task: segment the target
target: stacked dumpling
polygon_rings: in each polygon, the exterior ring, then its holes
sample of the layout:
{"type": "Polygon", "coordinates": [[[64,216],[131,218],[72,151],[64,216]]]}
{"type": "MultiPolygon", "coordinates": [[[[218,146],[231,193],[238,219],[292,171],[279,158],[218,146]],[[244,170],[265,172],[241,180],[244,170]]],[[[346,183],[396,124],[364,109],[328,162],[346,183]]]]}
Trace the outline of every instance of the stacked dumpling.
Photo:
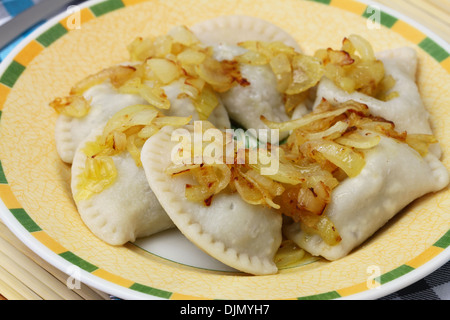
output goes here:
{"type": "MultiPolygon", "coordinates": [[[[224,62],[224,51],[211,45],[183,26],[172,28],[168,33],[155,39],[138,38],[129,45],[130,57],[129,61],[107,68],[82,80],[73,87],[68,97],[55,99],[51,104],[59,113],[55,133],[57,150],[62,160],[72,166],[72,187],[74,198],[81,217],[90,230],[99,238],[112,245],[120,245],[171,228],[176,227],[147,182],[139,157],[144,141],[166,125],[181,126],[199,120],[207,120],[221,130],[231,128],[229,113],[223,102],[223,96],[227,90],[212,81],[208,83],[193,75],[196,59],[211,55],[211,61],[224,62]]],[[[265,21],[248,17],[228,17],[226,21],[250,24],[257,28],[247,35],[245,40],[258,39],[269,41],[279,40],[295,46],[296,42],[280,29],[265,21]]],[[[277,234],[267,237],[273,245],[268,255],[273,255],[279,244],[281,226],[278,214],[271,214],[278,223],[277,234]]],[[[233,89],[246,86],[253,88],[256,83],[250,83],[241,75],[242,85],[234,77],[226,85],[233,89]]],[[[274,76],[266,72],[269,79],[262,84],[270,86],[277,101],[276,108],[280,108],[281,98],[271,87],[274,76]]],[[[260,208],[242,204],[248,209],[253,210],[255,217],[260,208]]],[[[278,118],[268,104],[268,109],[275,117],[268,117],[275,120],[288,118],[278,118]]],[[[239,50],[246,50],[237,46],[237,42],[232,43],[239,50]]],[[[237,91],[235,95],[246,95],[237,91]]],[[[261,103],[266,99],[260,97],[261,103]]],[[[250,71],[249,78],[253,77],[250,71]]]]}
{"type": "MultiPolygon", "coordinates": [[[[50,104],[60,113],[56,128],[56,146],[62,160],[72,165],[72,192],[80,215],[87,226],[97,237],[112,245],[118,245],[176,227],[193,243],[216,259],[240,271],[257,275],[277,273],[279,265],[274,259],[284,238],[310,253],[332,260],[346,256],[410,202],[427,193],[442,190],[449,182],[448,171],[439,160],[441,151],[431,129],[415,80],[417,57],[413,49],[405,48],[374,54],[370,45],[361,37],[353,35],[345,39],[341,50],[323,49],[310,56],[302,53],[296,41],[283,30],[266,21],[246,16],[223,16],[189,27],[179,26],[156,38],[138,38],[129,45],[130,60],[99,72],[75,84],[68,97],[56,99],[50,104]],[[179,132],[191,142],[196,140],[198,123],[202,137],[208,133],[215,137],[215,158],[231,144],[230,162],[189,161],[196,151],[172,138],[179,132]],[[247,145],[236,151],[236,137],[229,136],[229,129],[237,126],[249,132],[261,148],[255,150],[247,145]],[[179,163],[173,163],[174,156],[183,153],[189,156],[179,163]],[[266,159],[276,162],[276,171],[268,170],[266,159]],[[248,162],[254,154],[260,160],[248,162]],[[267,135],[258,135],[266,129],[267,135]]],[[[200,148],[203,152],[214,145],[200,141],[200,148]]]]}

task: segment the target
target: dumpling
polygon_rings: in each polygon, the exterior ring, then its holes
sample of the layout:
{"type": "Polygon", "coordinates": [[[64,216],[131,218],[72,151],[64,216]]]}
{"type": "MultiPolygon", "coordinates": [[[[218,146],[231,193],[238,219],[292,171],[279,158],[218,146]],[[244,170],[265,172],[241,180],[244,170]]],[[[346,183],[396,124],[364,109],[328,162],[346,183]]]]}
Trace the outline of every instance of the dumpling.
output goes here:
{"type": "Polygon", "coordinates": [[[382,101],[359,92],[348,93],[338,87],[330,80],[324,77],[320,82],[317,89],[317,96],[314,107],[320,104],[321,100],[324,98],[333,104],[340,103],[351,100],[366,104],[373,115],[387,119],[394,122],[397,130],[401,132],[406,131],[411,134],[431,134],[432,132],[429,121],[429,115],[424,105],[416,83],[416,73],[418,61],[417,52],[413,48],[405,47],[377,53],[377,58],[383,62],[386,75],[394,77],[395,85],[390,92],[397,92],[398,96],[387,101],[382,101]]]}
{"type": "MultiPolygon", "coordinates": [[[[141,104],[150,104],[143,97],[138,94],[127,94],[121,93],[108,81],[94,86],[85,92],[83,95],[90,105],[90,109],[86,116],[80,118],[67,116],[62,114],[58,117],[55,131],[57,151],[63,161],[67,163],[71,163],[76,149],[82,140],[86,138],[90,131],[99,126],[103,125],[118,111],[129,106],[141,104]]],[[[193,104],[189,98],[180,98],[182,79],[162,87],[171,104],[170,108],[162,111],[169,116],[192,116],[193,121],[199,120],[198,114],[193,104]]],[[[218,128],[225,129],[231,126],[228,115],[220,99],[219,104],[212,112],[208,120],[215,124],[218,128]]]]}
{"type": "Polygon", "coordinates": [[[168,34],[153,38],[147,38],[137,37],[128,47],[130,61],[107,68],[89,76],[74,85],[68,97],[55,99],[51,104],[60,114],[56,126],[56,139],[57,151],[64,162],[71,163],[75,151],[78,145],[89,133],[93,129],[103,124],[117,112],[125,107],[141,104],[156,106],[169,116],[192,116],[192,120],[209,120],[222,130],[231,126],[228,115],[220,99],[203,79],[199,79],[194,67],[199,63],[198,57],[205,57],[209,53],[191,31],[183,26],[179,26],[171,29],[168,34]]]}
{"type": "Polygon", "coordinates": [[[109,81],[93,86],[84,93],[83,96],[90,105],[90,111],[83,117],[79,118],[60,114],[56,122],[55,135],[56,146],[58,154],[63,161],[67,163],[72,163],[75,152],[78,146],[89,134],[93,129],[106,123],[110,117],[118,111],[128,106],[138,104],[146,104],[146,101],[138,95],[132,94],[123,94],[118,92],[109,81]]]}
{"type": "Polygon", "coordinates": [[[274,209],[253,205],[246,202],[236,193],[219,193],[215,195],[211,205],[207,206],[202,203],[190,201],[184,196],[186,184],[193,184],[195,180],[189,175],[170,175],[165,171],[172,162],[171,153],[178,142],[171,141],[171,136],[174,131],[173,127],[165,127],[156,134],[148,139],[142,150],[141,159],[149,184],[162,206],[179,230],[193,243],[213,257],[227,265],[243,272],[257,275],[277,273],[277,268],[273,260],[282,238],[281,232],[282,218],[274,209]]]}
{"type": "Polygon", "coordinates": [[[268,21],[259,18],[243,15],[225,15],[198,23],[190,27],[190,29],[202,43],[208,46],[229,45],[235,45],[244,41],[265,41],[272,42],[279,41],[300,51],[300,48],[296,40],[288,33],[281,28],[268,21]]]}
{"type": "Polygon", "coordinates": [[[308,234],[302,230],[301,224],[292,221],[286,224],[283,229],[284,235],[295,242],[304,249],[314,255],[319,255],[329,260],[336,260],[345,256],[372,235],[397,213],[414,200],[428,193],[436,192],[446,187],[449,183],[449,175],[447,170],[434,154],[429,153],[424,157],[404,143],[382,136],[379,144],[372,149],[363,151],[366,163],[360,174],[355,177],[343,180],[331,193],[331,200],[323,214],[327,216],[337,229],[342,240],[337,245],[329,245],[318,235],[308,234]]]}
{"type": "Polygon", "coordinates": [[[426,194],[440,191],[448,185],[450,180],[447,169],[435,154],[429,151],[430,144],[438,144],[437,139],[431,134],[412,134],[396,131],[393,123],[388,119],[372,116],[369,106],[351,99],[334,105],[327,100],[322,100],[316,110],[298,119],[279,124],[266,122],[270,127],[293,131],[286,144],[281,146],[285,159],[280,158],[280,164],[291,163],[296,167],[289,170],[283,169],[277,175],[291,178],[290,185],[286,185],[286,190],[277,200],[282,214],[286,216],[283,228],[283,234],[302,248],[314,255],[322,256],[329,260],[336,260],[345,256],[371,236],[396,214],[410,203],[426,194]]]}
{"type": "MultiPolygon", "coordinates": [[[[200,120],[199,115],[194,105],[189,97],[180,97],[180,93],[183,93],[182,87],[185,81],[186,80],[182,78],[176,81],[175,81],[169,85],[163,87],[164,92],[171,103],[170,109],[162,111],[168,116],[174,116],[183,117],[192,116],[192,121],[196,121],[200,120]]],[[[213,110],[208,120],[215,125],[218,129],[222,130],[227,129],[231,127],[229,116],[221,100],[222,99],[218,99],[218,103],[217,107],[213,110]]]]}
{"type": "MultiPolygon", "coordinates": [[[[277,88],[277,78],[269,64],[256,65],[240,63],[240,74],[250,85],[235,85],[230,90],[223,92],[220,96],[232,120],[246,129],[268,129],[260,119],[261,115],[272,121],[286,121],[290,119],[285,107],[284,96],[277,88]]],[[[298,44],[290,35],[280,28],[265,20],[247,16],[234,15],[236,16],[223,16],[194,25],[190,28],[202,42],[214,48],[214,58],[220,61],[227,60],[232,60],[248,51],[248,50],[237,45],[245,41],[280,42],[300,52],[298,44]]],[[[285,139],[288,133],[280,133],[280,140],[285,139]]],[[[260,140],[265,141],[265,136],[259,136],[260,140]]],[[[271,137],[269,133],[266,140],[271,141],[271,137]]]]}
{"type": "MultiPolygon", "coordinates": [[[[69,97],[56,100],[50,104],[60,113],[56,130],[56,137],[58,148],[64,161],[72,164],[72,192],[81,217],[88,227],[101,239],[110,244],[117,245],[167,229],[174,226],[148,185],[140,160],[140,149],[146,139],[167,124],[174,125],[187,123],[205,117],[218,128],[223,129],[231,127],[228,115],[219,98],[203,83],[187,78],[187,74],[183,73],[173,61],[160,58],[158,67],[148,64],[147,59],[126,63],[108,68],[86,78],[74,86],[69,97]],[[170,79],[164,78],[170,74],[170,79]]],[[[183,27],[170,33],[183,42],[189,35],[183,27]]],[[[166,36],[166,41],[176,41],[170,36],[166,36]]],[[[131,49],[130,56],[136,54],[131,49]]]]}
{"type": "Polygon", "coordinates": [[[157,198],[148,185],[143,168],[136,165],[135,161],[129,152],[122,152],[111,157],[114,163],[117,173],[115,180],[109,187],[86,198],[77,196],[83,189],[81,176],[86,168],[86,155],[84,150],[89,142],[94,142],[103,132],[103,125],[93,130],[80,144],[74,156],[72,167],[72,177],[71,186],[77,208],[82,220],[95,236],[111,245],[122,245],[129,241],[134,241],[138,238],[144,237],[174,227],[173,223],[159,203],[157,198]]]}
{"type": "MultiPolygon", "coordinates": [[[[228,111],[229,116],[246,129],[268,129],[260,119],[261,115],[273,121],[279,122],[283,122],[290,119],[286,112],[282,94],[277,91],[277,81],[275,76],[270,67],[266,65],[260,66],[252,66],[243,64],[240,69],[243,77],[250,82],[249,86],[245,86],[236,85],[226,92],[221,94],[221,98],[228,111]]],[[[280,133],[280,140],[286,138],[287,133],[280,133]]],[[[272,141],[270,132],[267,134],[268,142],[272,141]]]]}

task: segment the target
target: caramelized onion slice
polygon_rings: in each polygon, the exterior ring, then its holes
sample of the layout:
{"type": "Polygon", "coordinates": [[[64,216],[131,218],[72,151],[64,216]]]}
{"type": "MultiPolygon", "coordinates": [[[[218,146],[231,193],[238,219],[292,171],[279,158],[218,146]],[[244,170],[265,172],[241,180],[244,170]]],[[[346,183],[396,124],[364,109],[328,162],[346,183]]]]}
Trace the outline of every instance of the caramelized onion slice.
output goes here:
{"type": "Polygon", "coordinates": [[[77,118],[81,118],[85,116],[89,113],[90,109],[90,104],[83,96],[74,95],[62,98],[57,98],[49,104],[53,109],[60,114],[62,114],[71,117],[77,118]]]}
{"type": "Polygon", "coordinates": [[[307,188],[300,188],[297,199],[297,205],[300,209],[305,210],[312,213],[317,215],[321,215],[327,203],[324,198],[317,196],[313,191],[313,189],[307,188]]]}
{"type": "Polygon", "coordinates": [[[146,61],[150,69],[157,78],[165,85],[170,83],[177,79],[181,76],[181,71],[178,66],[174,61],[168,59],[160,58],[153,58],[146,61]]]}
{"type": "Polygon", "coordinates": [[[261,120],[265,125],[271,129],[277,129],[281,131],[289,131],[304,127],[316,121],[321,120],[327,118],[334,118],[350,110],[359,111],[366,111],[369,109],[366,105],[355,103],[349,103],[338,109],[330,111],[317,113],[312,113],[308,114],[301,118],[280,123],[268,120],[263,116],[261,116],[261,120]]]}
{"type": "Polygon", "coordinates": [[[316,85],[320,80],[324,74],[324,70],[322,65],[317,58],[300,54],[296,54],[292,59],[292,80],[285,93],[290,95],[304,92],[309,89],[316,85]]]}
{"type": "Polygon", "coordinates": [[[319,235],[326,244],[333,246],[339,244],[342,240],[342,239],[338,231],[330,219],[325,215],[321,215],[319,216],[311,214],[304,214],[301,218],[301,229],[305,232],[311,234],[315,234],[319,235]]]}
{"type": "Polygon", "coordinates": [[[115,114],[111,118],[107,123],[103,131],[103,136],[105,140],[109,134],[115,131],[123,132],[132,127],[137,126],[144,126],[152,123],[152,122],[159,114],[158,110],[153,107],[149,105],[131,105],[133,106],[126,107],[115,114]]]}
{"type": "Polygon", "coordinates": [[[361,36],[356,34],[351,34],[348,38],[343,40],[343,45],[342,49],[347,52],[353,55],[357,52],[362,60],[368,61],[372,61],[376,59],[374,51],[370,42],[361,36]]]}
{"type": "Polygon", "coordinates": [[[308,154],[311,158],[315,158],[315,151],[321,154],[324,158],[343,170],[349,177],[354,177],[358,175],[365,166],[365,162],[364,158],[362,154],[353,150],[353,149],[339,144],[332,141],[324,140],[317,140],[313,141],[309,141],[302,146],[305,154],[308,154]]]}
{"type": "Polygon", "coordinates": [[[115,182],[117,175],[117,170],[111,157],[101,157],[94,157],[96,158],[86,157],[85,168],[78,178],[79,182],[77,185],[77,192],[75,195],[75,200],[84,200],[89,198],[93,195],[101,192],[115,182]]]}
{"type": "Polygon", "coordinates": [[[187,47],[194,45],[201,43],[200,42],[193,32],[187,27],[183,25],[178,25],[180,26],[176,26],[169,31],[168,35],[173,38],[173,41],[181,44],[187,47]]]}
{"type": "Polygon", "coordinates": [[[131,78],[135,72],[136,68],[129,66],[115,66],[104,69],[97,73],[89,76],[80,81],[71,89],[70,94],[73,95],[81,95],[90,88],[94,86],[102,83],[109,80],[114,87],[118,88],[131,78]]]}
{"type": "Polygon", "coordinates": [[[373,97],[380,97],[387,96],[385,84],[383,80],[385,77],[385,70],[382,61],[376,59],[372,46],[367,40],[358,35],[352,35],[344,39],[341,50],[334,50],[330,48],[317,50],[314,56],[322,62],[325,70],[325,76],[334,82],[340,88],[350,93],[357,91],[373,97]]]}
{"type": "Polygon", "coordinates": [[[339,121],[327,129],[319,132],[314,133],[310,133],[305,136],[305,139],[309,140],[326,139],[332,140],[335,138],[341,137],[344,132],[348,129],[349,124],[343,121],[339,121]]]}
{"type": "Polygon", "coordinates": [[[280,195],[284,192],[284,188],[279,184],[266,178],[261,176],[251,169],[245,172],[238,167],[237,169],[237,173],[234,177],[233,182],[235,188],[242,198],[245,201],[250,204],[257,205],[266,205],[276,209],[281,207],[273,201],[273,197],[280,195]]]}
{"type": "Polygon", "coordinates": [[[190,201],[197,202],[201,202],[205,204],[206,206],[210,206],[211,204],[214,193],[211,189],[206,186],[200,185],[196,185],[186,184],[185,189],[185,197],[190,201]]]}
{"type": "Polygon", "coordinates": [[[208,86],[204,86],[204,87],[200,94],[194,99],[192,101],[196,110],[198,113],[200,120],[207,120],[215,109],[219,104],[219,100],[215,92],[208,86]]]}
{"type": "Polygon", "coordinates": [[[139,94],[150,104],[155,107],[159,109],[167,110],[170,109],[171,104],[170,101],[164,91],[160,86],[157,86],[151,87],[145,84],[143,84],[139,89],[139,94]]]}
{"type": "Polygon", "coordinates": [[[343,136],[336,139],[335,142],[345,146],[360,149],[370,149],[378,145],[382,138],[378,135],[370,134],[366,134],[358,132],[353,132],[343,136]]]}
{"type": "Polygon", "coordinates": [[[187,184],[185,190],[185,195],[187,199],[191,201],[202,202],[207,206],[211,205],[214,196],[226,188],[230,182],[231,178],[231,170],[226,164],[214,164],[212,165],[189,165],[185,166],[175,165],[169,166],[166,172],[174,172],[171,174],[190,172],[198,184],[198,185],[187,184]],[[179,170],[184,168],[184,170],[180,171],[179,170]]]}
{"type": "Polygon", "coordinates": [[[269,63],[270,62],[270,58],[264,54],[256,51],[248,51],[243,54],[239,56],[235,57],[237,62],[256,66],[265,65],[269,63]]]}
{"type": "Polygon", "coordinates": [[[305,255],[305,251],[298,246],[291,240],[284,240],[281,244],[276,254],[275,253],[274,261],[278,268],[288,268],[296,265],[300,263],[304,259],[305,255]]]}
{"type": "Polygon", "coordinates": [[[408,134],[406,138],[406,142],[409,146],[417,151],[421,156],[425,156],[428,154],[430,145],[438,142],[438,141],[433,135],[423,134],[408,134]]]}
{"type": "Polygon", "coordinates": [[[240,75],[239,66],[237,61],[217,61],[211,57],[207,57],[202,63],[196,66],[196,71],[199,77],[212,86],[215,91],[220,93],[228,91],[235,83],[235,80],[240,80],[240,75]]]}

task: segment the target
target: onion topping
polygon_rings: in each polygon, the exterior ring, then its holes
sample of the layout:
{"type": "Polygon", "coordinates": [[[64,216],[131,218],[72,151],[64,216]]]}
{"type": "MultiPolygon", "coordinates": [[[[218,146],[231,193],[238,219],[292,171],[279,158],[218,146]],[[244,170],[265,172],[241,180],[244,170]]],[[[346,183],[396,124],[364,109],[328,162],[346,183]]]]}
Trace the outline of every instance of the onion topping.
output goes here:
{"type": "Polygon", "coordinates": [[[191,117],[166,117],[155,108],[148,105],[134,105],[125,108],[116,113],[107,123],[104,128],[102,134],[97,137],[95,141],[88,142],[82,150],[87,157],[84,170],[79,176],[76,199],[86,199],[94,194],[99,193],[113,184],[117,176],[117,171],[112,157],[126,151],[131,155],[138,167],[142,165],[140,157],[142,147],[147,139],[160,130],[164,126],[169,125],[177,127],[185,125],[191,121],[191,117]]]}
{"type": "Polygon", "coordinates": [[[351,35],[347,38],[344,38],[341,50],[334,50],[330,48],[317,50],[314,56],[323,63],[325,76],[334,82],[340,88],[350,93],[357,91],[385,101],[392,99],[399,95],[395,92],[390,92],[395,84],[395,80],[390,76],[386,76],[384,66],[382,62],[376,58],[371,44],[365,39],[357,35],[351,35]]]}

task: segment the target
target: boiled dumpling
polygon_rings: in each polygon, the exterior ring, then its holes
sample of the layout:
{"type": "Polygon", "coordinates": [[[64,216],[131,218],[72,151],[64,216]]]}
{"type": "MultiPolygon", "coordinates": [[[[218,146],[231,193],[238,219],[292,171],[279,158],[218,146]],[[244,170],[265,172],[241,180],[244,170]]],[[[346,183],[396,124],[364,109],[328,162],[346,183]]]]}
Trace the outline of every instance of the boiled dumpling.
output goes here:
{"type": "MultiPolygon", "coordinates": [[[[286,112],[282,94],[277,89],[277,78],[269,65],[253,65],[240,63],[241,76],[249,82],[249,86],[236,85],[226,92],[220,94],[221,98],[231,118],[237,125],[246,129],[268,129],[260,119],[261,114],[271,121],[286,121],[290,119],[286,112]]],[[[227,60],[233,60],[236,56],[241,55],[248,50],[238,46],[240,42],[248,41],[281,42],[300,52],[297,42],[285,31],[267,21],[249,16],[235,15],[231,16],[223,16],[194,25],[190,28],[203,43],[214,48],[214,58],[220,61],[227,60]]],[[[287,133],[280,133],[279,140],[286,138],[287,133]]],[[[271,135],[268,131],[267,140],[271,142],[271,135]]],[[[266,136],[257,136],[264,142],[266,136]]]]}
{"type": "Polygon", "coordinates": [[[59,115],[56,124],[55,133],[56,145],[59,156],[65,163],[72,163],[75,152],[79,144],[88,136],[92,129],[105,124],[112,115],[127,106],[138,104],[145,104],[146,102],[143,98],[138,95],[130,94],[124,94],[118,93],[109,81],[96,85],[86,91],[83,96],[90,105],[90,110],[88,114],[81,118],[67,116],[63,114],[59,115]]]}
{"type": "Polygon", "coordinates": [[[198,23],[190,27],[190,29],[202,43],[208,46],[227,45],[235,45],[244,41],[266,41],[270,42],[279,41],[284,43],[300,51],[300,48],[296,40],[288,33],[271,22],[259,18],[243,15],[225,15],[198,23]]]}
{"type": "Polygon", "coordinates": [[[398,132],[406,131],[410,134],[431,134],[432,132],[429,120],[429,115],[425,107],[416,83],[416,73],[418,61],[417,53],[413,48],[406,47],[379,52],[376,57],[383,62],[386,75],[394,77],[395,85],[390,91],[398,93],[398,96],[387,101],[382,101],[359,92],[348,93],[338,87],[329,79],[323,78],[319,84],[317,90],[317,96],[314,108],[319,104],[323,98],[333,104],[340,103],[351,100],[366,104],[372,114],[394,122],[398,132]]]}
{"type": "MultiPolygon", "coordinates": [[[[283,122],[291,119],[286,113],[282,95],[276,89],[277,83],[276,78],[269,66],[253,66],[243,64],[240,69],[243,77],[251,83],[246,87],[237,85],[221,95],[222,100],[228,111],[229,116],[246,129],[268,129],[260,119],[261,114],[272,121],[283,122]]],[[[279,140],[286,138],[287,133],[279,133],[279,140]]],[[[271,135],[268,131],[268,141],[272,143],[271,135]]]]}
{"type": "MultiPolygon", "coordinates": [[[[138,94],[126,94],[118,92],[109,81],[103,83],[92,87],[83,94],[84,98],[90,103],[90,110],[86,116],[80,118],[70,117],[62,114],[58,117],[56,125],[56,144],[58,153],[63,161],[67,163],[71,163],[76,149],[82,140],[85,139],[92,129],[105,124],[117,111],[129,106],[141,104],[150,104],[138,94]]],[[[192,116],[193,121],[199,120],[198,113],[189,98],[179,98],[183,78],[163,87],[164,90],[172,106],[167,110],[162,110],[167,116],[192,116]]],[[[223,129],[231,127],[228,115],[220,99],[219,104],[210,115],[209,120],[219,128],[223,129]]]]}
{"type": "Polygon", "coordinates": [[[222,130],[230,127],[229,117],[219,97],[200,79],[186,71],[195,69],[192,60],[192,52],[198,54],[193,56],[204,55],[202,45],[188,29],[183,26],[179,26],[171,29],[168,34],[155,39],[138,37],[128,46],[130,61],[105,69],[82,80],[73,87],[68,98],[57,98],[50,104],[61,113],[57,121],[56,130],[56,143],[58,152],[63,161],[71,163],[76,149],[81,141],[89,134],[91,130],[106,123],[116,112],[126,107],[134,105],[151,105],[159,108],[166,116],[192,116],[192,120],[208,120],[222,130]],[[83,101],[83,112],[69,113],[68,110],[76,109],[73,97],[83,101]],[[180,60],[183,52],[185,58],[180,60]],[[180,53],[179,48],[184,48],[180,53]]]}
{"type": "Polygon", "coordinates": [[[447,170],[434,154],[429,153],[424,157],[404,143],[382,136],[379,145],[363,152],[366,163],[360,174],[352,178],[347,178],[334,189],[331,195],[331,200],[323,214],[329,218],[338,231],[342,240],[337,245],[329,245],[318,235],[308,234],[302,230],[301,224],[292,221],[284,226],[284,234],[304,249],[314,255],[319,255],[329,260],[336,260],[345,256],[372,235],[390,219],[407,205],[416,199],[428,193],[436,192],[446,187],[449,183],[449,175],[447,170]]]}
{"type": "Polygon", "coordinates": [[[165,171],[171,163],[171,153],[177,142],[171,141],[172,127],[165,127],[156,134],[148,139],[143,148],[141,158],[148,182],[162,206],[179,230],[193,243],[213,257],[227,265],[244,272],[252,274],[272,274],[277,272],[277,268],[273,260],[275,254],[281,242],[281,230],[282,220],[281,215],[272,209],[249,204],[243,200],[238,193],[220,193],[215,196],[211,205],[207,206],[202,203],[190,201],[184,196],[186,184],[193,184],[193,178],[188,175],[169,176],[165,171]]]}
{"type": "MultiPolygon", "coordinates": [[[[161,111],[168,116],[174,116],[183,117],[192,116],[192,121],[196,121],[201,120],[199,116],[192,101],[187,97],[181,97],[179,96],[182,91],[182,87],[184,83],[185,79],[182,78],[176,81],[175,81],[169,85],[163,87],[163,89],[168,98],[171,103],[170,109],[161,111]]],[[[208,120],[215,125],[218,129],[222,130],[227,129],[231,127],[230,120],[227,112],[221,100],[219,99],[217,107],[213,110],[208,120]]]]}
{"type": "Polygon", "coordinates": [[[86,155],[83,150],[89,142],[94,142],[103,132],[103,126],[95,129],[82,141],[75,154],[72,166],[72,176],[71,187],[80,216],[88,228],[100,239],[111,245],[122,245],[129,241],[134,241],[138,238],[144,237],[174,227],[173,223],[167,215],[147,183],[142,166],[138,167],[130,153],[125,152],[112,156],[117,172],[117,176],[113,184],[103,190],[87,198],[81,198],[77,195],[83,191],[80,176],[86,168],[86,155]]]}

